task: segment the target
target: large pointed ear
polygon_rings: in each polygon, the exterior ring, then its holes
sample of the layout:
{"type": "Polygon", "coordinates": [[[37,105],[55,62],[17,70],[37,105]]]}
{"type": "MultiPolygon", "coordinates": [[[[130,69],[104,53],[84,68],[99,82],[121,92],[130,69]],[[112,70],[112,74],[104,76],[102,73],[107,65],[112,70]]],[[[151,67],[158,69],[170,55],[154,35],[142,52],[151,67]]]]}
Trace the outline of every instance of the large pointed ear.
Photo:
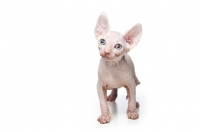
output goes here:
{"type": "Polygon", "coordinates": [[[109,23],[107,18],[106,13],[101,13],[98,19],[96,24],[95,31],[94,31],[96,39],[103,34],[109,31],[110,29],[109,23]]]}
{"type": "Polygon", "coordinates": [[[137,45],[140,40],[142,33],[142,28],[141,24],[137,23],[139,24],[137,24],[130,29],[127,33],[125,33],[124,37],[127,43],[129,44],[130,48],[131,49],[137,45]]]}

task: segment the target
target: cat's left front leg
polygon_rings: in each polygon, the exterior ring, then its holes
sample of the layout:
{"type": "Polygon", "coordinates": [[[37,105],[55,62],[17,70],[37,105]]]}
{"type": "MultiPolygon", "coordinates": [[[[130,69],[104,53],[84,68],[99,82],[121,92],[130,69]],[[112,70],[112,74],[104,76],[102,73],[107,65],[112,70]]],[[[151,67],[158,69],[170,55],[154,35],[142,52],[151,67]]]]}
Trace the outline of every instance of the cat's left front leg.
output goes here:
{"type": "Polygon", "coordinates": [[[130,83],[127,87],[127,91],[129,99],[128,97],[128,104],[127,115],[129,119],[136,119],[140,116],[139,115],[136,108],[136,84],[134,83],[130,83]]]}

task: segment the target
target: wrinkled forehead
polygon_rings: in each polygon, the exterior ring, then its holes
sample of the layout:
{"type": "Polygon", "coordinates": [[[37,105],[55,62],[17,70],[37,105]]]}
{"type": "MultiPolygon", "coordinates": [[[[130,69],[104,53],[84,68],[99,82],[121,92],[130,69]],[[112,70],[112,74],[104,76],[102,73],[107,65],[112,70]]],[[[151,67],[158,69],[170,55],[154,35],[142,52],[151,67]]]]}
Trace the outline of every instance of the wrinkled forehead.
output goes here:
{"type": "Polygon", "coordinates": [[[106,41],[109,43],[117,43],[117,42],[121,43],[125,43],[124,37],[119,33],[114,31],[111,31],[107,33],[105,37],[106,41]]]}

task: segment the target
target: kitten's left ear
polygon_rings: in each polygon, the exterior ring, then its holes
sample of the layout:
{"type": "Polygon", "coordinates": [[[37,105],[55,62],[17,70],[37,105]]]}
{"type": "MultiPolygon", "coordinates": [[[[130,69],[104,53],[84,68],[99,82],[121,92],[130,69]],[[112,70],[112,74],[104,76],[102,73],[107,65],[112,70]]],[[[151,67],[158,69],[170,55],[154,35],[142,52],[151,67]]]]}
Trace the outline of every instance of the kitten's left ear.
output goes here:
{"type": "Polygon", "coordinates": [[[106,17],[106,13],[102,12],[104,13],[101,13],[98,19],[96,25],[94,33],[95,31],[95,36],[97,40],[98,38],[98,37],[107,32],[111,29],[110,28],[107,16],[106,17]]]}
{"type": "Polygon", "coordinates": [[[137,45],[140,40],[142,33],[142,25],[138,23],[139,24],[137,24],[130,29],[124,36],[125,39],[128,44],[129,44],[130,48],[131,49],[137,45]]]}

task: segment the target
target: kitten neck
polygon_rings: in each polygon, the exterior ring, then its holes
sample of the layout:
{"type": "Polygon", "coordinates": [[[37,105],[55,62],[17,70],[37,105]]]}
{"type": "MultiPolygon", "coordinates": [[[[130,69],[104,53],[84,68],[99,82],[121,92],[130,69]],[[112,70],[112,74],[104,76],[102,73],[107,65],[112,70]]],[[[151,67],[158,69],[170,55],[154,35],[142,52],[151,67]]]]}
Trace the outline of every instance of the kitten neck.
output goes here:
{"type": "Polygon", "coordinates": [[[106,61],[106,65],[110,67],[118,67],[118,68],[123,66],[125,61],[125,54],[120,60],[116,61],[106,61]]]}

